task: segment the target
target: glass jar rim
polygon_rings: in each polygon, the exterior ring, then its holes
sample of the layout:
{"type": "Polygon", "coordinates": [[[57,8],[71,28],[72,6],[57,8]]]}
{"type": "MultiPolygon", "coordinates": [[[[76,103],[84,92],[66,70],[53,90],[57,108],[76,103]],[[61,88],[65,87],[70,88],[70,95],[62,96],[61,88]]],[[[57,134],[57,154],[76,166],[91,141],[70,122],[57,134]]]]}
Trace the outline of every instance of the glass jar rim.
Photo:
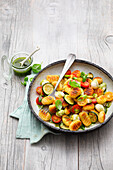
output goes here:
{"type": "MultiPolygon", "coordinates": [[[[31,55],[30,59],[31,57],[31,61],[28,66],[24,67],[18,67],[13,64],[13,61],[14,57],[21,54],[22,56],[22,54],[28,56],[29,54],[25,52],[19,52],[15,53],[11,59],[11,63],[12,67],[16,68],[17,69],[25,69],[29,67],[32,63],[33,61],[33,57],[31,55]]],[[[23,55],[23,57],[24,57],[24,56],[23,55]]],[[[19,58],[19,57],[18,56],[18,58],[19,58]]],[[[21,57],[20,56],[20,58],[21,58],[21,57]]]]}

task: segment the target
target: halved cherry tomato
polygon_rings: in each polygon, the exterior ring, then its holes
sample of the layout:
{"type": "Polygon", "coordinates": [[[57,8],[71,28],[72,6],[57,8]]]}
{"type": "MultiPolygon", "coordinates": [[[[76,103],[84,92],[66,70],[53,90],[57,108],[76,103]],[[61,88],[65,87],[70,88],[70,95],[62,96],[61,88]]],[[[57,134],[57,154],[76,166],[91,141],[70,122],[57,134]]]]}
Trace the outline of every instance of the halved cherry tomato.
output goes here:
{"type": "Polygon", "coordinates": [[[86,82],[81,82],[81,87],[86,88],[90,87],[89,86],[89,82],[85,81],[86,82]]]}
{"type": "Polygon", "coordinates": [[[76,114],[82,111],[82,108],[77,104],[73,106],[72,109],[72,113],[75,114],[76,114]]]}
{"type": "Polygon", "coordinates": [[[76,70],[71,73],[76,77],[80,77],[81,73],[79,70],[76,70]]]}
{"type": "Polygon", "coordinates": [[[91,99],[93,104],[96,104],[97,103],[97,99],[93,98],[94,99],[91,99]]]}
{"type": "Polygon", "coordinates": [[[37,105],[41,105],[43,104],[39,101],[39,97],[37,97],[36,100],[37,105]]]}
{"type": "Polygon", "coordinates": [[[71,70],[69,70],[64,74],[67,75],[71,75],[71,70]]]}
{"type": "Polygon", "coordinates": [[[59,123],[61,121],[61,117],[59,117],[56,115],[52,115],[52,121],[55,123],[59,123]]]}
{"type": "Polygon", "coordinates": [[[42,86],[38,86],[36,89],[36,92],[40,95],[44,95],[42,88],[42,86]]]}

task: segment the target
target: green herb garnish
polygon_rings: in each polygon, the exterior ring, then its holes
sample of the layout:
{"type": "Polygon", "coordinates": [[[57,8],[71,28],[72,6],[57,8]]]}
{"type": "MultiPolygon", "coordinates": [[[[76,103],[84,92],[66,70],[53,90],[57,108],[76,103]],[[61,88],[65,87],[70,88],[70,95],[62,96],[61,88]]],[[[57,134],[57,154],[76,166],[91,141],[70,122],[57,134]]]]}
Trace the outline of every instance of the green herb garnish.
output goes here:
{"type": "Polygon", "coordinates": [[[83,130],[85,130],[85,126],[82,124],[80,128],[83,130]]]}
{"type": "Polygon", "coordinates": [[[107,112],[108,108],[106,107],[104,107],[104,109],[105,115],[107,112]]]}
{"type": "Polygon", "coordinates": [[[40,94],[39,98],[39,102],[43,101],[42,100],[42,96],[40,94]]]}
{"type": "Polygon", "coordinates": [[[78,78],[77,77],[73,77],[74,80],[78,80],[78,78]]]}
{"type": "Polygon", "coordinates": [[[32,70],[34,73],[38,73],[41,69],[41,64],[35,64],[32,66],[32,70]]]}
{"type": "Polygon", "coordinates": [[[87,78],[88,75],[83,72],[81,72],[81,77],[84,79],[81,81],[85,82],[87,78]]]}
{"type": "Polygon", "coordinates": [[[84,101],[87,97],[87,95],[82,95],[76,99],[79,101],[84,101]]]}
{"type": "Polygon", "coordinates": [[[59,99],[55,101],[55,105],[58,110],[61,110],[62,106],[62,104],[61,99],[60,101],[59,99]]]}
{"type": "Polygon", "coordinates": [[[65,78],[69,78],[71,76],[69,75],[64,75],[65,78]]]}
{"type": "Polygon", "coordinates": [[[81,87],[80,84],[75,81],[71,81],[70,79],[69,84],[70,86],[75,88],[78,87],[80,88],[81,87]]]}
{"type": "Polygon", "coordinates": [[[30,82],[32,82],[33,78],[32,76],[30,79],[30,82]]]}
{"type": "Polygon", "coordinates": [[[26,86],[27,82],[26,84],[26,81],[20,83],[25,86],[26,86]]]}
{"type": "Polygon", "coordinates": [[[28,77],[26,76],[24,79],[24,81],[28,81],[28,77]]]}
{"type": "Polygon", "coordinates": [[[96,98],[99,96],[95,93],[93,93],[93,97],[96,98]]]}

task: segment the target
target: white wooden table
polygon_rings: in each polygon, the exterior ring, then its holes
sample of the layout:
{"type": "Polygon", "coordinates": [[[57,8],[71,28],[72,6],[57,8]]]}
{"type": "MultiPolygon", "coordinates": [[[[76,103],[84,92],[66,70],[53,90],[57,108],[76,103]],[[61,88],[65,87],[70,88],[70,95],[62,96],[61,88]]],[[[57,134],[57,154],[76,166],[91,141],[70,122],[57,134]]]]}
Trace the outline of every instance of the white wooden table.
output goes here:
{"type": "MultiPolygon", "coordinates": [[[[32,52],[38,44],[41,49],[34,57],[34,63],[40,63],[43,61],[42,67],[43,67],[52,62],[65,58],[71,52],[75,53],[78,59],[82,59],[91,61],[101,66],[113,75],[113,7],[113,0],[44,0],[0,0],[0,57],[4,54],[8,55],[9,59],[15,52],[22,51],[32,52]]],[[[9,113],[15,110],[18,106],[22,104],[25,89],[20,82],[23,79],[15,76],[7,85],[2,74],[2,70],[0,70],[0,170],[84,170],[113,170],[113,119],[102,128],[87,134],[75,135],[64,134],[57,136],[51,134],[47,135],[38,143],[31,146],[29,140],[15,139],[18,121],[9,117],[9,113]]],[[[5,70],[8,70],[7,66],[5,70]]]]}

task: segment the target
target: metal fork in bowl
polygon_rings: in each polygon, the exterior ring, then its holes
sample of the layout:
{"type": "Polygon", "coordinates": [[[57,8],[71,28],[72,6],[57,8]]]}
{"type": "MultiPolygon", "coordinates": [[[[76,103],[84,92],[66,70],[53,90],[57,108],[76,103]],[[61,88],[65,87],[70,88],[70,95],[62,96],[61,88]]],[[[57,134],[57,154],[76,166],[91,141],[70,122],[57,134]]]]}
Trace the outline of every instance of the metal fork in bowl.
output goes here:
{"type": "MultiPolygon", "coordinates": [[[[51,96],[55,97],[55,92],[60,82],[64,76],[67,71],[68,70],[75,60],[76,59],[76,55],[74,54],[69,54],[67,57],[66,61],[60,76],[58,81],[53,91],[49,96],[51,96]]],[[[49,111],[49,107],[48,106],[44,106],[43,110],[42,107],[39,111],[41,110],[42,112],[47,113],[49,111]]]]}

